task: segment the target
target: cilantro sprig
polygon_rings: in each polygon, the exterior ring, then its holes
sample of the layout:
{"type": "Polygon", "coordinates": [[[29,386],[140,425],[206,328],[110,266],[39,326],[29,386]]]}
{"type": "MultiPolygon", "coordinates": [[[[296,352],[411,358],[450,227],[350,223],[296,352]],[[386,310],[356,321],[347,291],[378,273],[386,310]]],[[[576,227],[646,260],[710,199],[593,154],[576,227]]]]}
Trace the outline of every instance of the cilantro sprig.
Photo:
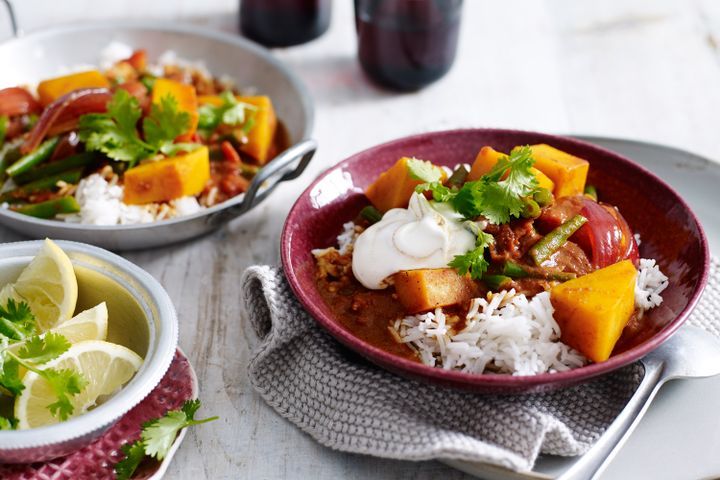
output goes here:
{"type": "Polygon", "coordinates": [[[471,278],[476,279],[481,279],[483,274],[488,270],[489,263],[485,258],[485,252],[488,246],[494,242],[494,236],[482,232],[478,232],[475,248],[462,255],[455,256],[448,266],[457,269],[460,275],[470,274],[471,278]]]}
{"type": "Polygon", "coordinates": [[[205,104],[198,109],[199,118],[198,123],[199,128],[208,131],[212,131],[222,124],[230,126],[236,126],[243,125],[243,133],[247,134],[251,130],[254,125],[255,112],[259,109],[257,106],[244,102],[240,102],[231,91],[225,91],[220,96],[222,101],[221,105],[205,104]]]}
{"type": "Polygon", "coordinates": [[[117,161],[129,162],[130,166],[134,166],[138,161],[152,157],[160,153],[167,155],[176,154],[180,151],[190,151],[197,148],[196,144],[184,143],[174,144],[175,139],[189,129],[191,120],[189,113],[179,110],[178,103],[174,96],[170,95],[161,98],[160,103],[151,105],[150,113],[142,121],[143,138],[139,135],[138,126],[142,113],[138,100],[123,89],[118,89],[108,103],[106,113],[92,113],[81,116],[79,122],[79,135],[88,151],[98,151],[117,161]]]}
{"type": "Polygon", "coordinates": [[[451,203],[454,209],[470,220],[483,215],[491,223],[498,224],[507,223],[513,217],[520,218],[527,200],[537,189],[538,183],[531,169],[534,163],[531,148],[524,146],[513,150],[510,155],[500,158],[496,165],[486,174],[478,180],[465,183],[461,188],[450,188],[436,181],[419,185],[415,190],[421,192],[430,191],[435,201],[451,203]]]}
{"type": "Polygon", "coordinates": [[[189,426],[201,424],[216,420],[220,417],[216,416],[200,420],[195,420],[195,415],[200,406],[200,401],[196,399],[185,402],[180,409],[167,411],[164,416],[145,423],[142,430],[140,439],[130,444],[122,445],[121,450],[126,456],[115,465],[116,479],[121,480],[129,480],[135,471],[146,456],[161,460],[166,457],[180,430],[189,426]]]}
{"type": "MultiPolygon", "coordinates": [[[[43,365],[55,359],[67,351],[71,345],[65,336],[51,332],[39,336],[36,321],[27,302],[17,302],[11,298],[4,307],[0,306],[0,391],[11,396],[20,395],[25,388],[20,372],[20,367],[35,373],[47,381],[57,400],[47,406],[51,413],[62,420],[66,420],[75,411],[70,398],[80,393],[88,382],[78,371],[66,369],[43,368],[43,365]],[[16,353],[8,347],[19,342],[24,342],[16,353]]],[[[17,423],[14,419],[0,417],[0,430],[14,429],[17,423]]]]}
{"type": "Polygon", "coordinates": [[[8,340],[21,341],[36,333],[36,329],[35,318],[30,310],[29,305],[24,302],[17,302],[11,297],[4,308],[0,305],[0,334],[8,338],[8,340]]]}

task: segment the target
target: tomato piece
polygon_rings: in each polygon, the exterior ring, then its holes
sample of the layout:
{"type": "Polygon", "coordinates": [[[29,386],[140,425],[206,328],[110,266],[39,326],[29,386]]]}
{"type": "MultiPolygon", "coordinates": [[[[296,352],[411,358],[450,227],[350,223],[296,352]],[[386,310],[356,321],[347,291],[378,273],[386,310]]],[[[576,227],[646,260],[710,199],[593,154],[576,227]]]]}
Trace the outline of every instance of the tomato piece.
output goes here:
{"type": "Polygon", "coordinates": [[[580,214],[587,218],[588,222],[571,237],[585,252],[594,268],[602,268],[616,263],[627,258],[637,265],[640,257],[633,233],[626,221],[614,207],[596,202],[586,197],[580,214]]]}

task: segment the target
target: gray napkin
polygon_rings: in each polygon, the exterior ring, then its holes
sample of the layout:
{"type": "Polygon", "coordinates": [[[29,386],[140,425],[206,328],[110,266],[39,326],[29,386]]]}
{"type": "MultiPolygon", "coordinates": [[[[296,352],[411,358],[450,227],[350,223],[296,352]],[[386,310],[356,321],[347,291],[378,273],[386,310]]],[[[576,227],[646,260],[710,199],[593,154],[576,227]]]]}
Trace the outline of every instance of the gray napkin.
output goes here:
{"type": "MultiPolygon", "coordinates": [[[[622,409],[641,381],[644,368],[638,363],[580,386],[547,393],[513,396],[481,395],[434,386],[393,375],[371,364],[343,347],[322,330],[298,303],[279,268],[264,266],[248,268],[243,277],[243,297],[248,317],[260,340],[252,355],[248,371],[253,386],[270,406],[322,444],[338,450],[404,460],[458,459],[491,463],[517,470],[530,470],[540,453],[568,456],[581,455],[592,445],[622,409]]],[[[713,260],[710,284],[690,321],[720,336],[720,303],[719,260],[713,260]]]]}

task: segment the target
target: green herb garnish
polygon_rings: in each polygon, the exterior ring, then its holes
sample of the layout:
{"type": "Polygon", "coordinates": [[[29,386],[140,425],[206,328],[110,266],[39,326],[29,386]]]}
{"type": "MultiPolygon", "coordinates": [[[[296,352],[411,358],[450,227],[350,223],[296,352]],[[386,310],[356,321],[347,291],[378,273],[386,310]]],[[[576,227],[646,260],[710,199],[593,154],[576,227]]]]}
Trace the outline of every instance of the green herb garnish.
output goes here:
{"type": "Polygon", "coordinates": [[[174,140],[190,128],[190,114],[179,110],[177,100],[171,95],[164,96],[158,104],[153,104],[149,115],[142,120],[144,140],[139,135],[137,125],[142,115],[142,111],[137,100],[123,89],[118,89],[109,103],[107,113],[99,113],[87,114],[80,117],[79,128],[80,139],[84,142],[87,150],[101,152],[114,160],[130,162],[131,166],[141,160],[149,158],[159,153],[172,154],[180,150],[187,151],[197,148],[197,144],[174,144],[174,140]]]}
{"type": "Polygon", "coordinates": [[[231,126],[235,126],[244,125],[244,132],[246,133],[251,129],[254,122],[254,114],[258,108],[251,104],[239,101],[231,91],[225,91],[220,96],[222,103],[218,106],[210,104],[201,105],[198,111],[199,116],[198,125],[200,129],[213,131],[221,124],[231,126]]]}
{"type": "Polygon", "coordinates": [[[439,182],[443,174],[443,170],[430,162],[414,158],[410,158],[406,163],[410,177],[416,180],[429,183],[439,182]]]}
{"type": "Polygon", "coordinates": [[[483,232],[479,232],[476,241],[476,245],[474,249],[469,251],[462,255],[455,256],[448,266],[457,269],[460,275],[470,274],[471,278],[476,279],[481,279],[483,274],[488,270],[489,263],[485,258],[485,251],[489,245],[494,242],[494,238],[489,234],[483,232]]]}
{"type": "MultiPolygon", "coordinates": [[[[71,346],[70,342],[62,335],[50,332],[43,335],[37,335],[36,320],[27,303],[8,299],[6,306],[0,309],[0,389],[13,396],[19,395],[25,388],[20,373],[20,367],[36,373],[47,381],[56,397],[57,401],[47,405],[50,412],[62,420],[66,420],[75,410],[69,398],[81,392],[87,382],[80,373],[69,369],[42,368],[43,365],[65,353],[71,346]],[[24,341],[23,346],[15,353],[7,347],[20,341],[24,341]]],[[[0,429],[15,428],[14,419],[0,418],[0,429]]]]}
{"type": "Polygon", "coordinates": [[[115,465],[116,479],[121,480],[129,480],[137,468],[146,456],[152,457],[161,460],[166,457],[180,430],[189,426],[210,422],[220,418],[216,416],[200,420],[194,420],[195,414],[200,407],[200,401],[196,399],[185,402],[180,409],[166,412],[163,417],[144,423],[140,439],[130,444],[124,445],[121,449],[126,456],[115,465]]]}

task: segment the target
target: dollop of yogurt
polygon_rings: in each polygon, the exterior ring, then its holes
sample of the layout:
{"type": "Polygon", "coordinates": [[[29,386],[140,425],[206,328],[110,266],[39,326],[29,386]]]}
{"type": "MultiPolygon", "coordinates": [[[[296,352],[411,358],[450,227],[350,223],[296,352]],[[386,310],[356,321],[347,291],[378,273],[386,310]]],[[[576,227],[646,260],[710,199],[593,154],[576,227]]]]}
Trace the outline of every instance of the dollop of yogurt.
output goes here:
{"type": "Polygon", "coordinates": [[[432,205],[422,194],[414,193],[407,209],[399,208],[387,211],[381,220],[361,233],[356,240],[353,250],[352,268],[355,277],[361,284],[370,289],[382,289],[388,286],[386,279],[399,271],[430,268],[444,268],[457,255],[461,255],[474,248],[477,237],[462,225],[462,217],[444,204],[432,205]]]}

